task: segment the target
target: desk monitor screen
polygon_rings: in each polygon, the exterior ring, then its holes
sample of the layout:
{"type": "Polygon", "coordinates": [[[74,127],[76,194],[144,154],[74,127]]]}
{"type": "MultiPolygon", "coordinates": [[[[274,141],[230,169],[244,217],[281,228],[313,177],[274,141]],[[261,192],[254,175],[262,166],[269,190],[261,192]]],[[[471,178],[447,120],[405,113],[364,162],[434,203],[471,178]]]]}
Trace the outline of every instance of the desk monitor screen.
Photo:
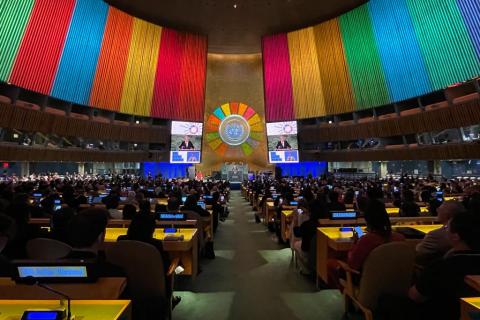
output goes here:
{"type": "Polygon", "coordinates": [[[293,206],[294,206],[298,205],[298,201],[290,201],[290,205],[293,206]]]}
{"type": "Polygon", "coordinates": [[[334,220],[351,219],[356,219],[357,217],[357,212],[355,211],[331,211],[330,214],[330,220],[334,220]]]}
{"type": "Polygon", "coordinates": [[[158,213],[157,214],[158,220],[163,221],[182,221],[186,219],[184,213],[174,213],[164,212],[160,212],[158,213]]]}
{"type": "Polygon", "coordinates": [[[17,269],[19,277],[22,278],[30,277],[41,278],[87,278],[87,271],[86,266],[35,266],[18,266],[17,269]]]}
{"type": "Polygon", "coordinates": [[[186,203],[185,202],[187,198],[186,196],[182,196],[182,203],[186,203]]]}
{"type": "Polygon", "coordinates": [[[92,262],[75,260],[53,261],[42,261],[20,260],[11,262],[14,266],[15,273],[13,277],[14,280],[21,283],[23,281],[28,277],[33,277],[42,282],[58,283],[67,282],[71,283],[80,282],[95,282],[97,278],[95,270],[96,265],[92,262]]]}
{"type": "Polygon", "coordinates": [[[100,196],[98,197],[93,197],[91,203],[96,204],[101,204],[102,202],[102,198],[104,198],[100,196]]]}
{"type": "Polygon", "coordinates": [[[204,209],[205,210],[206,209],[206,205],[205,202],[201,201],[198,201],[197,204],[198,205],[204,209]]]}
{"type": "Polygon", "coordinates": [[[64,314],[64,312],[59,310],[28,310],[26,311],[25,311],[21,319],[22,320],[60,320],[65,319],[64,314]]]}

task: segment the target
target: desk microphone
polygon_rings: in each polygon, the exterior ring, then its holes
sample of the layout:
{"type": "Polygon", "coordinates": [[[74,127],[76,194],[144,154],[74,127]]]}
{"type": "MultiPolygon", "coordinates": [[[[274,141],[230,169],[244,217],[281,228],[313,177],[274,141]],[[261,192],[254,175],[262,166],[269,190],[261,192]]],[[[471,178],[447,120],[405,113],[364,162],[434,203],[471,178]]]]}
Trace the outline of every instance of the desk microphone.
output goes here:
{"type": "Polygon", "coordinates": [[[40,283],[35,277],[31,276],[28,276],[22,279],[22,283],[23,283],[27,285],[34,285],[42,288],[46,290],[62,297],[63,298],[61,301],[63,305],[63,300],[67,300],[67,316],[66,320],[71,320],[71,308],[70,306],[71,302],[71,298],[67,295],[50,287],[50,286],[40,283]]]}

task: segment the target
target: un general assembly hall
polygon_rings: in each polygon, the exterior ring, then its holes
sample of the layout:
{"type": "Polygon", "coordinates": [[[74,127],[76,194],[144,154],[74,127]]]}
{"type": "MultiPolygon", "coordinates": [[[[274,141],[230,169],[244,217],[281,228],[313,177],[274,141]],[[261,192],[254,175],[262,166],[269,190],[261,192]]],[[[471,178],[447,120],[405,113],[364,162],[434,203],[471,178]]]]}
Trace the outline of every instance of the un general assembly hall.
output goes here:
{"type": "Polygon", "coordinates": [[[480,0],[0,0],[0,320],[476,320],[480,320],[480,0]]]}

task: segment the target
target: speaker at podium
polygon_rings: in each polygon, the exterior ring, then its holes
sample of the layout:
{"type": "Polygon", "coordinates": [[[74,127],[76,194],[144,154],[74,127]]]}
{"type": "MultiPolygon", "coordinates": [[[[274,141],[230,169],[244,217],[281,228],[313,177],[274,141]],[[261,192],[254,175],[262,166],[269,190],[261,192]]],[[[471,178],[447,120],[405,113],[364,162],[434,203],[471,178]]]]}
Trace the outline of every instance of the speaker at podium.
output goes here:
{"type": "Polygon", "coordinates": [[[248,178],[248,165],[247,165],[242,162],[236,163],[237,162],[234,162],[230,163],[225,163],[222,167],[222,179],[228,180],[230,182],[236,182],[240,183],[244,181],[243,180],[248,178]]]}

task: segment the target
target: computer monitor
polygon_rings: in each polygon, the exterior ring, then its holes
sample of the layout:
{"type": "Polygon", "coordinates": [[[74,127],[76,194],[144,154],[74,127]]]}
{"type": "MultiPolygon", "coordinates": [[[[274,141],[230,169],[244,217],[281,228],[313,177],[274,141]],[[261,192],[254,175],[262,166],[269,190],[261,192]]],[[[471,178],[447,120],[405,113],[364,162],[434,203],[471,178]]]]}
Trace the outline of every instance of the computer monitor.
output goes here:
{"type": "Polygon", "coordinates": [[[198,201],[197,204],[198,205],[204,209],[205,211],[206,207],[206,203],[203,201],[198,201]]]}
{"type": "Polygon", "coordinates": [[[356,219],[358,215],[356,211],[331,211],[330,214],[330,220],[341,220],[356,219]]]}
{"type": "Polygon", "coordinates": [[[187,198],[186,196],[182,196],[181,201],[182,199],[182,203],[186,203],[185,202],[187,198]]]}

